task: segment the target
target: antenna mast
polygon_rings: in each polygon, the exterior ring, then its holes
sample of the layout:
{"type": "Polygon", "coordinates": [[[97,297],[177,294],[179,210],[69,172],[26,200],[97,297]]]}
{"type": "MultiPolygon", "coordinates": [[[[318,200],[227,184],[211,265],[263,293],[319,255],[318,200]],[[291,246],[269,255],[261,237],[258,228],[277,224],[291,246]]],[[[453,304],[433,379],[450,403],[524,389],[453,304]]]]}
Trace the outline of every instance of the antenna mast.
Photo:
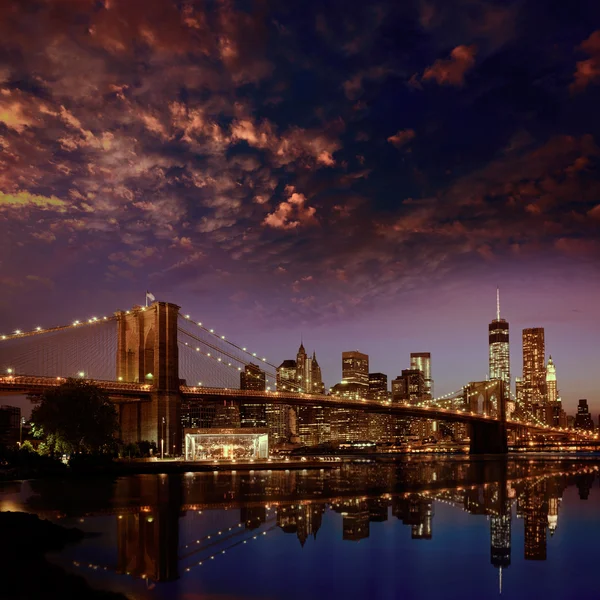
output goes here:
{"type": "Polygon", "coordinates": [[[499,291],[499,287],[497,287],[497,315],[496,320],[500,321],[500,308],[499,291]]]}

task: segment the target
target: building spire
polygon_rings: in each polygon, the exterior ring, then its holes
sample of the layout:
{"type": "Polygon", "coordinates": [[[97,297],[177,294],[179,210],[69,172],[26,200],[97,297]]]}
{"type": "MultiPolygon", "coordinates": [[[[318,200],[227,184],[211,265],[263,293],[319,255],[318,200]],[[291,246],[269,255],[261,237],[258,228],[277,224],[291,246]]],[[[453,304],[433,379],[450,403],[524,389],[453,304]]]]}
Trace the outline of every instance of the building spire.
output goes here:
{"type": "Polygon", "coordinates": [[[497,287],[497,313],[496,320],[500,321],[500,306],[499,291],[499,287],[497,287]]]}

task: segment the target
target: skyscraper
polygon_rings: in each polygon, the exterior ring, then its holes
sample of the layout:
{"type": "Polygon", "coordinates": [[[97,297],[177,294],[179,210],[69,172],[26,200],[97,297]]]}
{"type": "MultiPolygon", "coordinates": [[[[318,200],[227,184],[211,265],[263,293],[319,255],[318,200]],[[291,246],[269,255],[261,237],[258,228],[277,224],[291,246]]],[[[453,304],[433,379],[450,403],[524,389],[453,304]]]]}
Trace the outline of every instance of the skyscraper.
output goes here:
{"type": "Polygon", "coordinates": [[[386,374],[380,373],[369,373],[369,398],[373,400],[384,401],[388,400],[388,379],[386,374]]]}
{"type": "MultiPolygon", "coordinates": [[[[244,427],[262,428],[267,426],[266,412],[264,404],[242,401],[240,407],[240,412],[241,426],[244,427]]],[[[245,370],[240,373],[240,389],[251,391],[265,391],[266,387],[266,379],[265,372],[257,365],[250,363],[245,366],[245,370]]]]}
{"type": "Polygon", "coordinates": [[[561,426],[562,408],[562,404],[561,400],[558,396],[556,369],[551,356],[550,355],[546,368],[546,400],[547,404],[546,409],[547,416],[546,423],[552,426],[558,427],[561,426]]]}
{"type": "Polygon", "coordinates": [[[369,383],[369,356],[358,351],[348,351],[342,353],[342,380],[350,384],[357,384],[364,388],[364,396],[368,395],[369,383]]]}
{"type": "Polygon", "coordinates": [[[548,403],[552,404],[558,401],[557,384],[556,373],[556,369],[551,356],[550,355],[546,368],[546,391],[547,399],[548,403]]]}
{"type": "Polygon", "coordinates": [[[579,429],[593,431],[594,429],[594,425],[593,420],[589,412],[588,404],[586,399],[580,399],[578,403],[578,407],[574,425],[576,429],[579,429]]]}
{"type": "Polygon", "coordinates": [[[522,380],[523,392],[523,399],[526,406],[541,405],[544,403],[546,395],[545,390],[546,379],[545,356],[545,337],[543,328],[529,328],[523,330],[522,334],[523,346],[523,376],[522,380]]]}
{"type": "Polygon", "coordinates": [[[298,391],[306,392],[310,392],[312,387],[312,360],[306,352],[302,341],[297,354],[296,364],[297,374],[296,372],[298,386],[300,386],[298,391]]]}
{"type": "Polygon", "coordinates": [[[317,352],[313,351],[313,355],[311,361],[311,386],[310,393],[320,394],[324,394],[325,391],[325,387],[323,382],[321,370],[316,357],[316,353],[317,352]]]}
{"type": "Polygon", "coordinates": [[[500,317],[499,289],[497,289],[497,296],[496,317],[489,325],[489,380],[500,379],[505,382],[505,389],[510,390],[510,369],[509,346],[509,323],[500,317]]]}
{"type": "MultiPolygon", "coordinates": [[[[291,441],[292,438],[297,436],[297,414],[295,409],[287,405],[271,404],[266,407],[267,422],[269,431],[269,443],[270,447],[291,441]]],[[[284,360],[281,365],[277,368],[277,390],[286,391],[297,391],[298,387],[297,380],[297,366],[295,360],[284,360]]]]}
{"type": "Polygon", "coordinates": [[[410,353],[410,370],[419,370],[423,373],[424,379],[424,395],[433,398],[433,381],[431,377],[431,354],[428,352],[423,352],[419,353],[410,353]]]}

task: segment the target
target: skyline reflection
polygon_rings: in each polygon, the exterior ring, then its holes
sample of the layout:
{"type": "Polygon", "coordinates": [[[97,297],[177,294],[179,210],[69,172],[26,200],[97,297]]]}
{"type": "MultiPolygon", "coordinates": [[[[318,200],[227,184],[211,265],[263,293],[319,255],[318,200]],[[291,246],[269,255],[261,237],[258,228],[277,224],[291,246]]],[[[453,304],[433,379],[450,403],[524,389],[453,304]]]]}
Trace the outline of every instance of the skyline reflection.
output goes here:
{"type": "MultiPolygon", "coordinates": [[[[138,591],[167,589],[172,585],[185,590],[186,582],[195,572],[225,569],[257,552],[265,537],[275,544],[274,536],[297,540],[303,552],[310,538],[312,549],[325,535],[344,544],[362,544],[383,525],[408,532],[412,544],[431,544],[439,535],[447,536],[448,518],[437,519],[438,510],[445,509],[487,519],[489,548],[484,549],[479,541],[475,551],[489,555],[489,567],[494,570],[499,593],[518,554],[526,561],[546,561],[551,553],[547,543],[561,526],[561,508],[566,489],[575,487],[580,502],[588,499],[600,467],[596,462],[525,460],[518,461],[422,460],[413,461],[344,464],[328,470],[300,471],[267,471],[126,477],[96,485],[79,481],[31,481],[18,488],[23,508],[45,518],[103,533],[95,544],[91,542],[65,550],[57,559],[62,566],[108,587],[124,578],[138,591]],[[143,581],[144,587],[138,589],[132,580],[143,581]],[[516,521],[524,533],[515,535],[516,521]]],[[[14,488],[0,489],[0,508],[5,493],[14,492],[14,488]]]]}

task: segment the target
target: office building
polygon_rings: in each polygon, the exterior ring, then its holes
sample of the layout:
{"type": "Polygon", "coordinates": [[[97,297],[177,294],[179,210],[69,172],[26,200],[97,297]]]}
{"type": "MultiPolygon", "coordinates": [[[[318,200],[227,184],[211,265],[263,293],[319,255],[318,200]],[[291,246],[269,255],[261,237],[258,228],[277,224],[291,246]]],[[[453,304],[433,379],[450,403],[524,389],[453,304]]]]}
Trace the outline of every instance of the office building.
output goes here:
{"type": "Polygon", "coordinates": [[[586,399],[579,399],[577,413],[575,417],[574,424],[575,429],[578,429],[592,431],[594,430],[594,425],[592,417],[589,412],[588,404],[586,399]]]}
{"type": "Polygon", "coordinates": [[[277,389],[283,391],[296,391],[297,387],[297,365],[295,360],[284,360],[281,365],[277,369],[277,389]]]}
{"type": "Polygon", "coordinates": [[[374,400],[383,402],[388,400],[388,379],[386,374],[380,373],[369,373],[369,387],[368,398],[374,400]]]}
{"type": "Polygon", "coordinates": [[[510,390],[510,373],[509,340],[509,323],[504,319],[500,317],[500,313],[499,290],[497,289],[496,317],[489,325],[489,380],[499,379],[505,382],[505,389],[510,390]]]}
{"type": "Polygon", "coordinates": [[[423,373],[424,381],[424,396],[427,398],[433,398],[433,382],[431,374],[431,354],[428,352],[422,352],[418,353],[410,353],[410,370],[419,370],[423,373]]]}
{"type": "Polygon", "coordinates": [[[546,396],[545,340],[544,328],[529,328],[523,330],[522,334],[523,348],[523,374],[522,381],[523,399],[526,407],[535,412],[536,408],[544,405],[546,396]]]}
{"type": "MultiPolygon", "coordinates": [[[[393,441],[395,428],[394,425],[396,417],[384,414],[370,414],[368,417],[368,430],[367,439],[380,443],[393,441]]],[[[369,373],[369,399],[384,402],[391,400],[391,396],[388,390],[388,379],[386,374],[380,373],[369,373]]]]}
{"type": "MultiPolygon", "coordinates": [[[[269,430],[269,445],[273,447],[293,441],[297,438],[297,413],[294,407],[280,404],[269,404],[266,408],[267,422],[267,426],[269,430]]],[[[296,360],[284,360],[277,369],[277,390],[286,391],[296,391],[298,388],[296,372],[296,360]]]]}
{"type": "Polygon", "coordinates": [[[369,386],[369,356],[358,351],[347,351],[342,353],[342,380],[349,384],[356,384],[364,389],[364,398],[368,394],[369,386]]]}
{"type": "MultiPolygon", "coordinates": [[[[254,403],[250,400],[242,400],[240,407],[240,419],[242,428],[250,427],[253,428],[267,428],[266,408],[264,403],[254,403]]],[[[245,366],[245,370],[240,373],[240,389],[250,391],[266,391],[266,376],[264,371],[257,365],[250,363],[245,366]]]]}

